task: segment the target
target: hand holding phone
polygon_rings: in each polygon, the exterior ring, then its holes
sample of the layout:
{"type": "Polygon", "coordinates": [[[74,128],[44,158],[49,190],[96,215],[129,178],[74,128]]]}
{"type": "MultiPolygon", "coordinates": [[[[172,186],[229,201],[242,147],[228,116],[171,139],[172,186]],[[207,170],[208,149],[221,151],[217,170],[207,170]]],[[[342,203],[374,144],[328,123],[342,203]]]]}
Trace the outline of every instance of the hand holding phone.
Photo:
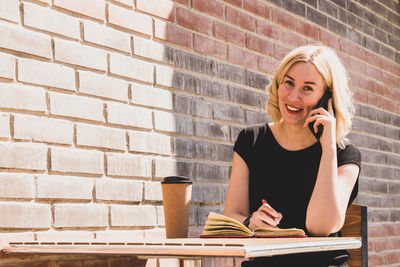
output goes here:
{"type": "MultiPolygon", "coordinates": [[[[328,102],[331,97],[332,99],[332,94],[330,90],[328,89],[327,89],[324,94],[321,98],[317,104],[313,109],[317,109],[321,107],[325,109],[326,110],[328,110],[328,102]]],[[[316,132],[314,131],[314,127],[315,121],[313,121],[309,123],[308,126],[310,130],[313,134],[317,140],[319,140],[322,134],[323,130],[323,125],[319,124],[317,127],[318,131],[316,132]]],[[[333,108],[334,112],[335,114],[335,110],[333,108]]]]}

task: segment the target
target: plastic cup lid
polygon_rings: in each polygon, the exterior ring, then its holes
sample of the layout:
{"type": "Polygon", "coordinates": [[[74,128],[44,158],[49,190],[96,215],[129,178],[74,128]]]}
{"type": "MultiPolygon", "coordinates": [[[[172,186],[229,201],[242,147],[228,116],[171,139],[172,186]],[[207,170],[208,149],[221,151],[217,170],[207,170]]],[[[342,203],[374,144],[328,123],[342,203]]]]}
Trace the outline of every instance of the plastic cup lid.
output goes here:
{"type": "Polygon", "coordinates": [[[180,176],[169,176],[164,178],[163,182],[160,183],[164,184],[192,184],[192,182],[189,178],[180,176]]]}

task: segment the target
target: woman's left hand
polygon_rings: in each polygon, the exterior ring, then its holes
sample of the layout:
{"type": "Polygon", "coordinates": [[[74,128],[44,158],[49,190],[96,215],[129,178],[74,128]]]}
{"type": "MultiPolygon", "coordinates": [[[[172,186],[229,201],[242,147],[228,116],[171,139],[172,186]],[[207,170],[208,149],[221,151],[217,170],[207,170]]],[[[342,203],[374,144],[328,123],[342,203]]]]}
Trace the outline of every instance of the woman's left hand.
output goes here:
{"type": "Polygon", "coordinates": [[[308,124],[315,121],[314,126],[314,130],[316,133],[318,129],[318,125],[323,125],[323,131],[319,141],[320,141],[322,148],[331,146],[336,147],[336,121],[333,110],[332,103],[332,97],[328,102],[328,111],[321,107],[313,110],[309,113],[309,117],[307,118],[303,127],[308,127],[308,124]]]}

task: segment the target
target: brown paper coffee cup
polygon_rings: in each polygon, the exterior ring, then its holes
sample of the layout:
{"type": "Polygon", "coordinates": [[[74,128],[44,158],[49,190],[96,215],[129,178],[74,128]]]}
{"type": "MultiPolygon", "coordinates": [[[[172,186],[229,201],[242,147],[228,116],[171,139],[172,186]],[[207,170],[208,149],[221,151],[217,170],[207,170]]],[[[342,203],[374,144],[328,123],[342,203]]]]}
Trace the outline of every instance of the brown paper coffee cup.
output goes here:
{"type": "Polygon", "coordinates": [[[192,183],[188,178],[175,176],[169,176],[171,177],[166,177],[162,183],[162,189],[163,199],[164,213],[166,232],[166,238],[185,238],[188,234],[188,230],[190,210],[192,183]]]}

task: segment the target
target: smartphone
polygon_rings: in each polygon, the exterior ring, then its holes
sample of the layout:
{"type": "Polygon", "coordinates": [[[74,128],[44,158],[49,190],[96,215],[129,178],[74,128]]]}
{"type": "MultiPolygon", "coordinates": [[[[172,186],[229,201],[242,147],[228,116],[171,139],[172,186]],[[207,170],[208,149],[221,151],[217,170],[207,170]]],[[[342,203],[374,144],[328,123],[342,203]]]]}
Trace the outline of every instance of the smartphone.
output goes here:
{"type": "MultiPolygon", "coordinates": [[[[328,89],[327,88],[324,94],[321,98],[317,104],[313,109],[316,109],[321,107],[325,109],[326,110],[328,110],[328,101],[331,97],[332,99],[332,94],[330,90],[328,89]]],[[[309,123],[308,126],[310,130],[313,134],[317,140],[319,140],[322,134],[323,130],[323,125],[321,125],[321,124],[317,126],[318,131],[316,132],[314,132],[314,127],[315,121],[309,123]]]]}

